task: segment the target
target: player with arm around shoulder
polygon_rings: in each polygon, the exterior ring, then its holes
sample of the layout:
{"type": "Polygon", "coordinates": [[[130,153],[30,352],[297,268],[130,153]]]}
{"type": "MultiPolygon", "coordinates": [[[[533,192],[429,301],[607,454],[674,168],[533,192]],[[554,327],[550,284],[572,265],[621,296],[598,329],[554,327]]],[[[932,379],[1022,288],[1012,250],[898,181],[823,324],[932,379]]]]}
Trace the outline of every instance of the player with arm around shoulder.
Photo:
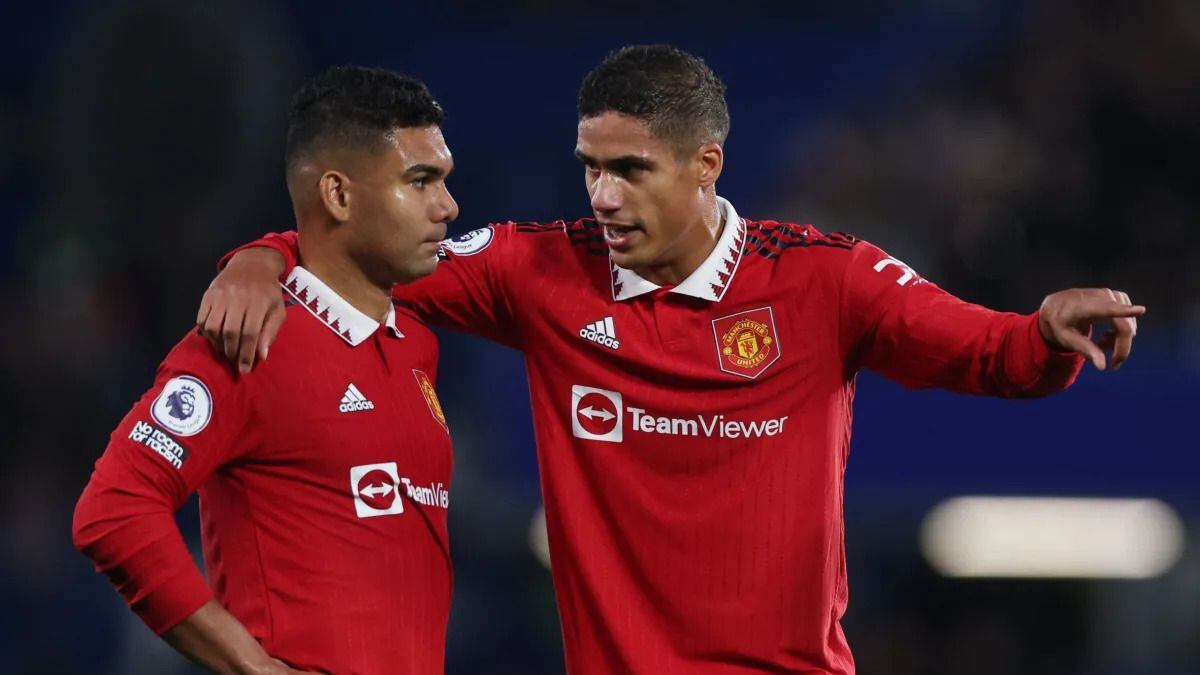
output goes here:
{"type": "MultiPolygon", "coordinates": [[[[722,83],[700,59],[667,45],[618,49],[587,76],[580,90],[577,146],[594,219],[493,225],[445,244],[446,262],[426,280],[395,291],[429,322],[473,333],[523,349],[529,376],[553,570],[569,671],[577,673],[643,672],[718,675],[750,669],[852,675],[855,665],[840,622],[849,602],[841,505],[857,371],[868,367],[906,385],[1008,397],[1037,397],[1063,390],[1073,382],[1086,357],[1101,370],[1128,358],[1141,308],[1110,289],[1075,289],[1049,294],[1037,312],[1021,315],[990,310],[958,299],[880,249],[846,234],[822,234],[810,225],[744,219],[714,188],[724,168],[723,144],[729,125],[722,83]],[[1088,335],[1103,322],[1114,326],[1096,345],[1088,335]]],[[[236,255],[205,296],[197,323],[246,369],[272,337],[261,318],[280,312],[269,288],[295,262],[296,236],[272,235],[236,255]]]]}

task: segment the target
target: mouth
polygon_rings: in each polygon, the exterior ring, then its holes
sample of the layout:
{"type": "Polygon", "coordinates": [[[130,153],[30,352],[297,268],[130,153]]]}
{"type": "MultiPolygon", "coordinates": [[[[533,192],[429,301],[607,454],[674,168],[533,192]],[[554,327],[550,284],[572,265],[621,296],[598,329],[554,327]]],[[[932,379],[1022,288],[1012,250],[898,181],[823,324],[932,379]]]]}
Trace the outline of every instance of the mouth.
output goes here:
{"type": "Polygon", "coordinates": [[[438,257],[441,250],[442,240],[428,240],[420,244],[420,250],[430,256],[436,258],[438,257]]]}
{"type": "Polygon", "coordinates": [[[640,226],[611,222],[600,222],[604,230],[604,237],[607,245],[613,250],[622,251],[626,250],[633,246],[637,239],[644,232],[640,226]]]}
{"type": "Polygon", "coordinates": [[[435,249],[435,251],[440,248],[443,241],[445,241],[447,233],[447,228],[443,225],[438,231],[437,235],[428,239],[421,244],[424,246],[429,246],[435,249]]]}

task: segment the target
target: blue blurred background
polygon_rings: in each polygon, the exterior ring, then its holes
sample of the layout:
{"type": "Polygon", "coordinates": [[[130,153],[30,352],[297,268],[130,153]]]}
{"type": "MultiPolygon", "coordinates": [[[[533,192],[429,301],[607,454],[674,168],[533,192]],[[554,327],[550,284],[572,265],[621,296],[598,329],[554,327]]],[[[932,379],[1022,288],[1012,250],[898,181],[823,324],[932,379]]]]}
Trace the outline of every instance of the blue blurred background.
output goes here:
{"type": "MultiPolygon", "coordinates": [[[[349,62],[394,68],[424,78],[450,114],[445,131],[459,167],[450,184],[462,208],[452,234],[497,221],[589,216],[581,172],[574,159],[575,91],[584,74],[610,50],[626,43],[670,42],[703,56],[727,83],[733,124],[720,191],[747,217],[807,222],[870,239],[964,299],[1027,313],[1052,289],[1094,285],[1118,287],[1149,306],[1131,361],[1117,374],[1086,371],[1074,389],[1047,401],[1007,402],[904,390],[871,374],[862,374],[846,489],[851,598],[845,627],[863,674],[1200,674],[1200,445],[1189,417],[1200,414],[1200,150],[1200,5],[1190,0],[916,0],[908,2],[586,2],[444,3],[113,0],[0,4],[0,300],[3,444],[0,463],[0,673],[188,673],[190,669],[142,626],[70,543],[70,511],[110,431],[151,379],[157,362],[188,328],[220,254],[264,231],[291,228],[281,161],[287,98],[304,77],[327,65],[349,62]],[[942,578],[917,548],[920,520],[936,502],[962,494],[1135,496],[1162,499],[1184,519],[1187,536],[1182,558],[1162,576],[1145,580],[974,580],[942,578]]],[[[458,451],[451,521],[457,584],[448,649],[448,673],[517,674],[562,673],[561,646],[549,575],[529,543],[540,500],[522,361],[517,352],[447,333],[439,385],[458,451]]],[[[194,547],[198,541],[194,503],[179,518],[194,547]]]]}

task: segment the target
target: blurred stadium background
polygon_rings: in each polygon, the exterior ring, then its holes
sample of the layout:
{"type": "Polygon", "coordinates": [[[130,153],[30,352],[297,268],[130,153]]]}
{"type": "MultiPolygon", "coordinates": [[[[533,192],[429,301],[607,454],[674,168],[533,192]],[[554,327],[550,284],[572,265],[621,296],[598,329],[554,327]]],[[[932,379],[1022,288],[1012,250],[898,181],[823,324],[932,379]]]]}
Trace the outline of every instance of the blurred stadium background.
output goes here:
{"type": "MultiPolygon", "coordinates": [[[[328,64],[351,62],[396,68],[425,78],[449,112],[446,134],[459,166],[450,184],[463,209],[453,234],[496,220],[586,216],[589,209],[573,149],[577,83],[608,50],[625,43],[669,41],[703,56],[727,82],[733,123],[720,191],[748,217],[794,220],[868,237],[961,297],[1004,309],[1031,312],[1049,290],[1108,284],[1149,305],[1131,361],[1116,375],[1086,371],[1074,389],[1046,402],[1006,402],[904,390],[871,374],[861,375],[854,444],[845,487],[852,604],[844,624],[864,675],[1177,675],[1200,673],[1200,452],[1194,425],[1200,404],[1200,7],[1193,0],[917,0],[891,3],[527,1],[482,10],[463,0],[438,3],[113,0],[0,4],[0,299],[3,441],[0,468],[0,673],[190,673],[140,625],[69,541],[72,506],[112,428],[151,379],[156,363],[189,326],[219,254],[265,230],[291,226],[280,164],[286,99],[303,77],[328,64]],[[987,528],[1023,545],[1042,541],[1137,578],[997,578],[951,578],[935,553],[987,544],[958,541],[927,514],[945,499],[968,495],[1140,498],[1131,522],[1103,516],[1096,534],[1110,551],[1091,553],[1085,521],[1057,502],[1041,506],[1034,521],[987,528]]],[[[561,673],[561,648],[549,576],[536,553],[537,478],[521,356],[470,338],[445,335],[439,387],[458,447],[452,520],[457,585],[448,651],[450,674],[561,673]]],[[[197,538],[194,504],[180,514],[193,544],[197,538]]],[[[1034,545],[1020,557],[1034,566],[1046,553],[1034,545]]]]}

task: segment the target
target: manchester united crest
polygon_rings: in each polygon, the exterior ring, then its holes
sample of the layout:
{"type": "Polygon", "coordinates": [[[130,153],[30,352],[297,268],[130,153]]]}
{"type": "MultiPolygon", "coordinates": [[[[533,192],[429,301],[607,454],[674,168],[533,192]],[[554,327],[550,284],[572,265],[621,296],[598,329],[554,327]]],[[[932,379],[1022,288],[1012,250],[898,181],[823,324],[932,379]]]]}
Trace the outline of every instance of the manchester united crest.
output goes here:
{"type": "Polygon", "coordinates": [[[722,371],[755,380],[780,357],[781,351],[771,306],[767,306],[734,314],[712,320],[719,365],[722,371]]]}
{"type": "Polygon", "coordinates": [[[448,432],[448,426],[434,386],[429,377],[422,371],[417,369],[413,369],[413,373],[429,408],[431,414],[438,423],[448,432]]]}

